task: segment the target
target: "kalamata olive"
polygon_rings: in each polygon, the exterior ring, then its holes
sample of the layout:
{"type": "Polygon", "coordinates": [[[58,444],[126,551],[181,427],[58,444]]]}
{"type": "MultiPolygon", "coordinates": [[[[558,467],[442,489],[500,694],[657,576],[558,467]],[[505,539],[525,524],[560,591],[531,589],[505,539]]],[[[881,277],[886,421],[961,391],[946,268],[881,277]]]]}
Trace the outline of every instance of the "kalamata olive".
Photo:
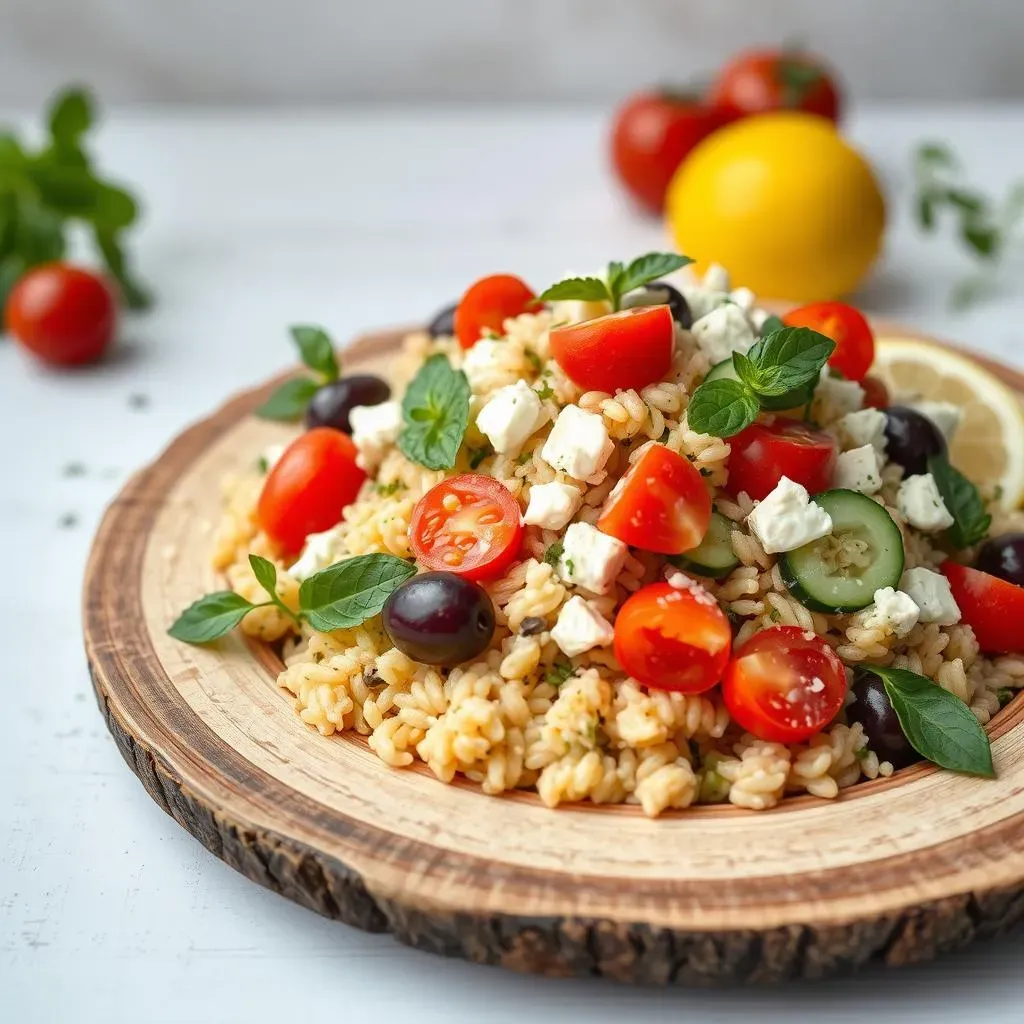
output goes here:
{"type": "Polygon", "coordinates": [[[1024,532],[1016,532],[1001,535],[987,540],[980,549],[975,561],[975,568],[1015,585],[1024,587],[1024,532]]]}
{"type": "Polygon", "coordinates": [[[495,626],[495,613],[487,592],[480,585],[449,572],[431,572],[415,576],[395,590],[388,599],[383,610],[383,625],[394,646],[414,660],[432,665],[451,666],[473,659],[487,649],[492,639],[495,626]]]}
{"type": "Polygon", "coordinates": [[[434,338],[442,336],[450,336],[454,335],[454,318],[457,304],[452,304],[445,307],[438,312],[429,324],[427,328],[428,333],[434,338]]]}
{"type": "Polygon", "coordinates": [[[544,631],[547,627],[546,621],[543,617],[537,616],[526,616],[522,621],[520,627],[520,634],[524,636],[534,636],[544,631]]]}
{"type": "Polygon", "coordinates": [[[673,318],[683,329],[689,329],[693,323],[693,317],[685,297],[674,287],[661,280],[643,286],[625,297],[622,304],[624,308],[665,304],[669,306],[673,318]]]}
{"type": "Polygon", "coordinates": [[[870,749],[876,753],[880,761],[888,761],[898,769],[922,760],[921,755],[911,746],[902,729],[886,693],[882,680],[872,673],[862,670],[856,673],[853,688],[854,702],[847,706],[847,714],[850,722],[858,722],[862,725],[870,749]]]}
{"type": "Polygon", "coordinates": [[[887,453],[889,458],[903,467],[907,476],[924,474],[928,472],[927,461],[930,457],[947,453],[946,439],[934,422],[921,413],[907,407],[891,406],[885,410],[886,419],[885,434],[888,440],[887,453]]]}
{"type": "Polygon", "coordinates": [[[351,434],[349,415],[353,407],[377,405],[388,400],[391,393],[388,383],[376,376],[360,374],[345,377],[322,386],[313,395],[307,407],[305,420],[307,428],[328,427],[351,434]]]}

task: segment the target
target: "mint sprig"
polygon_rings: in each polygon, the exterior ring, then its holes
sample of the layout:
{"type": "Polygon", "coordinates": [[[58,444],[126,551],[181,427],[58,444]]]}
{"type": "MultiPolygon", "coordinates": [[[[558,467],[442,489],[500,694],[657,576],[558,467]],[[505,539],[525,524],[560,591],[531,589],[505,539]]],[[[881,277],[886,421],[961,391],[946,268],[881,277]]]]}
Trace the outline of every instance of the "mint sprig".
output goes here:
{"type": "Polygon", "coordinates": [[[320,327],[305,325],[291,326],[289,330],[304,365],[314,373],[315,377],[303,377],[291,378],[277,388],[266,402],[256,409],[255,414],[261,418],[275,421],[294,422],[302,417],[314,393],[322,386],[338,379],[340,374],[340,365],[332,342],[328,334],[320,327]]]}
{"type": "Polygon", "coordinates": [[[835,349],[835,342],[820,333],[804,327],[783,327],[760,339],[746,354],[735,352],[732,357],[737,379],[719,378],[701,384],[694,392],[687,411],[688,425],[695,431],[724,438],[735,435],[751,424],[768,401],[813,384],[835,349]]]}
{"type": "Polygon", "coordinates": [[[608,301],[614,311],[621,309],[622,299],[627,293],[663,277],[693,262],[689,257],[671,253],[649,253],[635,259],[627,265],[616,261],[609,263],[605,280],[598,277],[572,277],[555,283],[538,296],[538,301],[544,302],[570,300],[591,301],[608,301]]]}
{"type": "Polygon", "coordinates": [[[907,670],[864,664],[860,668],[881,678],[887,695],[908,741],[921,756],[944,768],[961,773],[991,778],[995,776],[989,739],[968,706],[958,698],[927,678],[907,670]]]}
{"type": "Polygon", "coordinates": [[[357,556],[335,564],[308,577],[299,587],[299,612],[292,611],[277,595],[277,570],[272,562],[250,553],[249,560],[257,581],[270,597],[266,602],[253,603],[233,591],[220,591],[207,595],[190,605],[169,628],[168,633],[176,639],[193,644],[204,644],[220,638],[236,627],[253,609],[275,606],[297,623],[307,621],[315,630],[326,631],[354,627],[379,613],[390,594],[417,572],[412,563],[392,555],[372,554],[357,556]]]}
{"type": "Polygon", "coordinates": [[[465,373],[454,369],[445,355],[437,354],[427,359],[410,384],[403,399],[402,408],[405,425],[398,439],[399,449],[411,460],[432,470],[451,469],[454,465],[468,425],[471,388],[465,373]]]}
{"type": "Polygon", "coordinates": [[[992,517],[986,510],[978,490],[972,482],[950,464],[946,456],[933,456],[928,459],[928,470],[933,477],[946,508],[954,518],[954,524],[945,532],[955,548],[963,549],[977,543],[985,537],[991,525],[992,517]]]}

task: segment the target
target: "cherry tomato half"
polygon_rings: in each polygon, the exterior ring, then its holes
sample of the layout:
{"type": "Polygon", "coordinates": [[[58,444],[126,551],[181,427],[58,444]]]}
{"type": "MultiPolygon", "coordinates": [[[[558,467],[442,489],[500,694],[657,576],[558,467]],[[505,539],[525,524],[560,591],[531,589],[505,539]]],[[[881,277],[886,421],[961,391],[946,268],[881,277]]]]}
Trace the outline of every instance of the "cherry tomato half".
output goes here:
{"type": "Polygon", "coordinates": [[[836,344],[836,348],[828,362],[830,366],[839,371],[848,380],[860,381],[864,378],[874,361],[875,351],[874,335],[865,317],[856,308],[840,302],[828,301],[815,303],[792,310],[783,317],[784,324],[793,327],[807,327],[832,339],[836,344]]]}
{"type": "Polygon", "coordinates": [[[844,666],[836,654],[821,637],[795,626],[774,626],[757,633],[735,651],[722,682],[722,696],[731,716],[741,727],[760,739],[769,742],[790,743],[804,741],[829,724],[842,707],[847,686],[844,666]]]}
{"type": "Polygon", "coordinates": [[[678,554],[698,546],[707,531],[711,514],[711,498],[701,475],[686,458],[659,444],[649,448],[618,483],[606,502],[596,528],[632,546],[657,553],[678,554]]]}
{"type": "Polygon", "coordinates": [[[840,95],[834,78],[819,59],[804,53],[780,50],[751,50],[739,54],[722,68],[710,91],[709,102],[724,111],[731,119],[782,109],[797,109],[820,115],[835,122],[839,121],[841,102],[840,95]]]}
{"type": "Polygon", "coordinates": [[[663,379],[671,367],[674,345],[674,323],[668,305],[632,308],[573,325],[555,328],[550,331],[550,352],[573,382],[582,388],[614,394],[617,390],[640,389],[663,379]]]}
{"type": "Polygon", "coordinates": [[[989,653],[1024,653],[1024,588],[979,570],[967,567],[947,560],[939,568],[949,581],[951,592],[961,612],[962,620],[972,627],[982,651],[989,653]]]}
{"type": "Polygon", "coordinates": [[[632,197],[650,213],[657,214],[662,211],[668,186],[675,171],[694,147],[727,120],[723,112],[704,103],[697,97],[667,92],[642,92],[628,99],[615,115],[611,136],[611,153],[613,166],[620,180],[632,197]]]}
{"type": "Polygon", "coordinates": [[[116,307],[114,294],[102,278],[88,271],[62,263],[49,263],[32,269],[19,279],[10,293],[5,308],[6,330],[24,347],[44,362],[54,365],[69,366],[93,362],[101,356],[113,337],[116,321],[116,307]]]}
{"type": "Polygon", "coordinates": [[[864,400],[864,406],[883,410],[890,405],[891,401],[887,386],[880,378],[873,375],[869,375],[859,381],[865,393],[864,400]]]}
{"type": "Polygon", "coordinates": [[[630,676],[649,688],[690,693],[701,693],[711,688],[720,680],[728,662],[732,636],[729,621],[713,597],[699,584],[680,573],[677,578],[688,581],[689,585],[681,588],[665,583],[651,584],[634,593],[621,608],[616,618],[614,630],[614,652],[621,665],[630,676]]]}
{"type": "Polygon", "coordinates": [[[532,290],[517,276],[505,274],[497,274],[480,279],[470,286],[458,303],[454,316],[454,326],[455,334],[463,348],[469,349],[479,341],[484,331],[491,331],[500,334],[505,320],[539,308],[532,290]]]}
{"type": "Polygon", "coordinates": [[[520,506],[514,495],[499,481],[481,474],[467,473],[444,480],[425,494],[414,508],[410,528],[411,546],[417,560],[429,569],[448,571],[472,580],[490,579],[501,575],[516,558],[521,550],[524,533],[520,506]]]}
{"type": "Polygon", "coordinates": [[[728,463],[729,474],[725,489],[734,496],[744,491],[755,500],[761,500],[774,489],[783,476],[802,485],[812,494],[825,490],[830,486],[836,455],[836,444],[833,438],[800,422],[778,419],[771,425],[755,423],[730,439],[731,451],[728,463]]]}
{"type": "Polygon", "coordinates": [[[301,549],[308,535],[329,529],[341,520],[343,508],[354,501],[367,474],[356,464],[357,449],[348,435],[327,427],[320,427],[307,432],[292,442],[272,468],[264,484],[257,507],[257,520],[264,532],[286,552],[293,553],[301,549]]]}

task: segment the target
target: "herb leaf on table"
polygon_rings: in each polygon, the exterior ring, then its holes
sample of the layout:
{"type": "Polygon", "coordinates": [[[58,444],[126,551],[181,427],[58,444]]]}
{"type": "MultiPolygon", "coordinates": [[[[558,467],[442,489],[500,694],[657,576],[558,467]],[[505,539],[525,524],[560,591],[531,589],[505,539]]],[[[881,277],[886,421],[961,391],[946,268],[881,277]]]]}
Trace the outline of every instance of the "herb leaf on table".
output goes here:
{"type": "Polygon", "coordinates": [[[255,410],[255,415],[264,419],[279,421],[296,421],[302,417],[314,393],[322,386],[338,379],[341,369],[331,338],[322,327],[305,325],[291,326],[289,330],[304,365],[316,374],[316,378],[306,377],[292,378],[279,386],[265,403],[255,410]]]}

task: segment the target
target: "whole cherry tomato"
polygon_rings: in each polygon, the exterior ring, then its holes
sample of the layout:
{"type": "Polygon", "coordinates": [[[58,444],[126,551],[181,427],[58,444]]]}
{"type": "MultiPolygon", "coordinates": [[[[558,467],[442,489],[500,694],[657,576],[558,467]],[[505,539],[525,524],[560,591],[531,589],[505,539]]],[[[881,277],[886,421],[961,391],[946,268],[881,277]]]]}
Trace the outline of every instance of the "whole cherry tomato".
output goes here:
{"type": "Polygon", "coordinates": [[[836,457],[836,443],[832,437],[797,421],[778,419],[771,425],[755,423],[728,440],[732,448],[728,463],[729,474],[725,490],[734,496],[744,491],[755,500],[761,500],[774,489],[783,476],[804,486],[811,495],[827,489],[830,485],[836,457]]]}
{"type": "Polygon", "coordinates": [[[838,123],[841,111],[841,96],[833,75],[821,60],[809,54],[781,49],[743,51],[724,66],[712,86],[708,101],[734,119],[745,116],[783,109],[794,109],[820,115],[838,123]]]}
{"type": "Polygon", "coordinates": [[[874,362],[875,352],[874,335],[865,317],[853,307],[835,300],[810,304],[793,310],[784,315],[783,320],[787,326],[809,328],[833,340],[837,345],[827,364],[837,370],[848,380],[861,381],[866,375],[874,362]]]}
{"type": "Polygon", "coordinates": [[[515,559],[521,549],[524,531],[518,499],[499,481],[481,474],[468,473],[446,479],[429,490],[414,507],[410,528],[411,547],[418,561],[429,569],[449,571],[472,580],[490,579],[499,576],[515,559]]]}
{"type": "Polygon", "coordinates": [[[477,280],[461,298],[454,313],[454,330],[461,346],[467,350],[478,342],[486,330],[500,334],[505,320],[539,308],[532,290],[517,276],[505,274],[496,274],[477,280]]]}
{"type": "Polygon", "coordinates": [[[980,647],[986,653],[1024,653],[1024,588],[977,569],[970,568],[948,560],[939,567],[949,581],[952,595],[960,609],[963,621],[972,627],[980,647]]]}
{"type": "Polygon", "coordinates": [[[271,469],[264,484],[257,506],[257,520],[263,531],[287,553],[299,552],[309,534],[325,531],[339,522],[344,508],[355,500],[366,474],[356,463],[357,449],[348,435],[328,427],[319,427],[307,432],[292,442],[271,469]]]}
{"type": "Polygon", "coordinates": [[[668,92],[643,92],[632,97],[616,112],[611,135],[611,152],[614,169],[625,188],[642,207],[656,215],[663,210],[666,192],[675,171],[692,149],[711,132],[727,122],[724,113],[706,104],[698,97],[668,92]]]}
{"type": "Polygon", "coordinates": [[[50,263],[33,268],[18,280],[8,297],[5,309],[5,329],[24,347],[45,363],[62,366],[71,366],[93,362],[101,356],[113,338],[117,313],[114,294],[102,278],[91,272],[63,263],[50,263]]]}

